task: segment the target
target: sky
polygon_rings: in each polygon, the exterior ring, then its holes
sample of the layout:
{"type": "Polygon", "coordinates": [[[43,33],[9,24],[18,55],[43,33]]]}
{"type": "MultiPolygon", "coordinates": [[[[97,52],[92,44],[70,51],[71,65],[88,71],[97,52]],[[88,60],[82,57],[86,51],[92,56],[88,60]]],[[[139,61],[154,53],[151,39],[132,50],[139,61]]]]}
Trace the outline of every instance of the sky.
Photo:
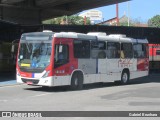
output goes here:
{"type": "MultiPolygon", "coordinates": [[[[160,0],[133,0],[129,1],[129,10],[128,7],[128,2],[119,3],[119,18],[123,16],[125,13],[128,17],[128,10],[129,12],[129,17],[134,20],[137,20],[141,22],[146,23],[148,20],[149,19],[156,15],[160,15],[160,0]]],[[[116,5],[110,5],[108,6],[101,7],[97,8],[94,8],[94,9],[102,11],[104,21],[105,20],[106,20],[116,17],[116,5]]]]}

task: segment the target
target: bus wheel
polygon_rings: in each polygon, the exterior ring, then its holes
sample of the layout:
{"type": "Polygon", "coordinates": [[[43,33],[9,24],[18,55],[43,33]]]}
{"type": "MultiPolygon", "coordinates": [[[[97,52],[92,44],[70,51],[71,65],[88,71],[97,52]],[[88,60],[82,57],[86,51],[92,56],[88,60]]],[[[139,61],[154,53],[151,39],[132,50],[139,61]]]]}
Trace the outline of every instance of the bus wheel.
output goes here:
{"type": "Polygon", "coordinates": [[[73,74],[71,80],[71,89],[74,90],[79,90],[83,88],[83,74],[81,72],[77,72],[73,74]]]}
{"type": "Polygon", "coordinates": [[[44,89],[49,89],[49,87],[47,86],[41,86],[43,90],[44,89]]]}
{"type": "Polygon", "coordinates": [[[126,70],[125,69],[122,73],[121,78],[121,83],[124,84],[128,84],[129,82],[129,72],[126,70]]]}

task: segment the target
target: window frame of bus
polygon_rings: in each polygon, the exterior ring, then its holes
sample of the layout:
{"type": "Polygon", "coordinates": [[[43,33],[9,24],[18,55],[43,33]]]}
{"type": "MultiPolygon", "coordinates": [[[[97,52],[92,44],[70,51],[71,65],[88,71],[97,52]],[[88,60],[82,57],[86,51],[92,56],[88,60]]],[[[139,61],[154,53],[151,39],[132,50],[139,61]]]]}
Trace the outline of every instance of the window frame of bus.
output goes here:
{"type": "Polygon", "coordinates": [[[107,57],[106,52],[106,42],[104,41],[91,41],[91,58],[94,59],[105,59],[107,57]],[[103,45],[104,46],[100,46],[101,42],[103,45]],[[95,55],[96,54],[96,56],[92,56],[95,55]]]}
{"type": "Polygon", "coordinates": [[[90,56],[91,52],[90,54],[91,49],[90,46],[90,43],[91,45],[90,40],[81,40],[77,39],[79,40],[75,39],[73,42],[73,48],[74,54],[74,58],[83,59],[90,59],[91,54],[90,56]],[[76,43],[81,44],[83,45],[76,46],[75,47],[76,43]],[[81,48],[84,47],[84,49],[81,48]],[[87,44],[85,44],[86,42],[87,44]],[[88,44],[88,48],[87,47],[88,44]]]}
{"type": "MultiPolygon", "coordinates": [[[[56,54],[56,50],[54,50],[54,68],[57,68],[68,63],[69,63],[69,45],[67,44],[55,44],[54,48],[56,49],[56,46],[66,46],[67,50],[68,51],[64,51],[68,54],[66,55],[67,57],[66,58],[68,59],[63,59],[64,62],[61,62],[59,60],[60,64],[59,62],[57,66],[55,63],[57,62],[55,62],[56,58],[55,59],[56,54]],[[64,60],[65,60],[66,61],[64,61],[64,60]]],[[[60,54],[58,51],[58,55],[60,54]]],[[[56,56],[58,57],[60,56],[56,56]]]]}
{"type": "Polygon", "coordinates": [[[148,58],[147,52],[148,50],[147,51],[148,46],[147,43],[134,43],[133,46],[134,58],[148,58]],[[144,54],[143,56],[138,56],[138,52],[137,54],[136,52],[137,56],[135,56],[135,53],[137,49],[134,49],[135,44],[136,45],[142,45],[142,50],[144,51],[141,51],[145,53],[144,54]],[[145,49],[144,47],[145,45],[145,49]]]}
{"type": "Polygon", "coordinates": [[[121,46],[120,42],[111,42],[111,41],[107,42],[107,45],[106,45],[107,47],[106,48],[107,48],[107,51],[106,52],[107,54],[106,55],[108,59],[119,59],[120,58],[120,53],[118,51],[120,51],[120,46],[121,46]],[[108,53],[109,52],[109,49],[108,48],[110,47],[108,46],[110,43],[114,43],[118,45],[118,47],[116,46],[116,49],[115,50],[116,50],[116,52],[115,55],[114,55],[115,57],[109,57],[109,53],[108,53]],[[118,48],[118,49],[117,49],[118,48]]]}
{"type": "Polygon", "coordinates": [[[133,44],[129,42],[121,42],[121,50],[120,51],[123,52],[124,55],[124,59],[127,59],[127,58],[133,58],[134,53],[133,53],[133,44]],[[131,47],[128,47],[128,45],[131,45],[131,47]],[[132,48],[130,49],[130,52],[129,52],[129,48],[132,48]],[[131,54],[127,54],[127,53],[131,53],[131,54]],[[126,45],[127,43],[128,45],[126,45]],[[124,47],[123,45],[125,45],[124,47]],[[126,46],[127,46],[127,47],[126,46]],[[128,48],[127,47],[128,47],[128,48]]]}
{"type": "Polygon", "coordinates": [[[156,55],[160,56],[158,55],[160,55],[160,50],[156,50],[156,55]]]}

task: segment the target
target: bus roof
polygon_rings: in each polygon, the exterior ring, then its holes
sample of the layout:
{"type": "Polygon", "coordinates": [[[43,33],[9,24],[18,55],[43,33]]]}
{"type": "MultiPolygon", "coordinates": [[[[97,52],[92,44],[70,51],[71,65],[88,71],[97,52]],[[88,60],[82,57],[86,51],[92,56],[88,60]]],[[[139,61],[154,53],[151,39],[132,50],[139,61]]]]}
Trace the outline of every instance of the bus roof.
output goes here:
{"type": "Polygon", "coordinates": [[[21,36],[33,36],[31,37],[40,36],[49,36],[54,37],[52,36],[59,38],[73,38],[77,39],[90,40],[96,40],[105,41],[120,42],[138,43],[148,43],[148,40],[146,39],[134,39],[129,37],[125,37],[127,36],[123,34],[115,34],[107,35],[103,33],[101,34],[100,32],[96,32],[87,34],[72,32],[56,32],[58,33],[53,32],[49,32],[43,31],[45,32],[37,32],[25,33],[21,36]]]}
{"type": "Polygon", "coordinates": [[[98,38],[98,40],[106,41],[115,42],[123,42],[136,43],[148,43],[148,40],[146,39],[135,39],[127,37],[123,38],[125,37],[120,38],[122,37],[117,38],[119,37],[105,36],[97,36],[98,38]]]}
{"type": "Polygon", "coordinates": [[[32,36],[45,35],[54,35],[54,32],[32,32],[28,33],[25,33],[21,35],[24,36],[22,35],[28,36],[32,36]]]}
{"type": "Polygon", "coordinates": [[[71,38],[80,39],[91,40],[95,40],[98,38],[95,36],[89,35],[81,33],[71,32],[59,32],[61,33],[56,33],[55,32],[54,37],[63,38],[71,38]]]}

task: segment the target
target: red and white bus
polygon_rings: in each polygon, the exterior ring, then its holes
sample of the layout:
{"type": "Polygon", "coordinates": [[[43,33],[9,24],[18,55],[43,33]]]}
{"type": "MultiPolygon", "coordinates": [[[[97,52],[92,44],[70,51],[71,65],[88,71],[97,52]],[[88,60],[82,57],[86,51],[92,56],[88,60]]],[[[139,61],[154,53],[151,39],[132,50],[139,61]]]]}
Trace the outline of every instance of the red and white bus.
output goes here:
{"type": "Polygon", "coordinates": [[[156,71],[160,70],[160,44],[149,44],[149,58],[150,66],[150,70],[156,70],[156,71]]]}
{"type": "Polygon", "coordinates": [[[77,89],[82,89],[83,84],[99,82],[111,82],[119,80],[124,84],[128,83],[130,79],[146,76],[148,75],[149,66],[148,62],[149,62],[147,51],[148,41],[145,39],[137,39],[129,38],[124,35],[107,35],[104,33],[90,33],[86,34],[69,32],[61,32],[57,33],[51,32],[36,32],[32,33],[26,33],[21,36],[19,47],[17,62],[17,83],[25,83],[29,85],[50,86],[54,86],[71,85],[72,88],[77,89]]]}

